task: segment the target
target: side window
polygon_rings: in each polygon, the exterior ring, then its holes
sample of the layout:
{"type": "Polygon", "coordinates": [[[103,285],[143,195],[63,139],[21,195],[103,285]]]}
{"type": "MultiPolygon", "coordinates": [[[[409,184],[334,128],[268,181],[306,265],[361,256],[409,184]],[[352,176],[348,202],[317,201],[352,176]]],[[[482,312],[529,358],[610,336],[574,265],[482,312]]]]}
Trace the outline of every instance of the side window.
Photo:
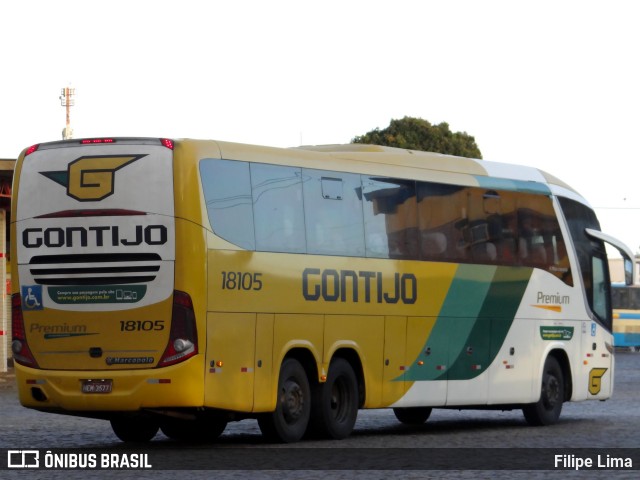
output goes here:
{"type": "Polygon", "coordinates": [[[560,197],[559,199],[573,242],[580,268],[580,272],[587,300],[593,312],[598,316],[605,328],[611,330],[612,322],[608,310],[608,269],[604,244],[590,238],[585,233],[586,228],[600,230],[600,226],[593,210],[582,204],[571,199],[560,197]]]}
{"type": "Polygon", "coordinates": [[[477,188],[469,188],[468,209],[468,223],[466,231],[466,240],[469,248],[470,258],[474,263],[481,263],[511,265],[517,264],[516,251],[517,234],[516,205],[516,192],[500,191],[477,188]]]}
{"type": "Polygon", "coordinates": [[[599,257],[594,256],[592,259],[592,273],[593,277],[592,281],[593,289],[593,312],[599,317],[601,321],[607,325],[611,326],[611,320],[609,314],[610,310],[609,283],[607,266],[605,264],[606,258],[599,257]]]}
{"type": "Polygon", "coordinates": [[[518,227],[519,231],[518,250],[520,261],[523,265],[544,269],[555,275],[569,285],[573,284],[572,276],[566,247],[551,199],[545,195],[521,194],[518,200],[518,227]]]}
{"type": "Polygon", "coordinates": [[[353,256],[365,256],[362,204],[360,197],[360,175],[304,169],[302,173],[304,182],[304,201],[307,247],[308,253],[319,254],[353,256]]]}
{"type": "Polygon", "coordinates": [[[200,162],[200,173],[209,221],[215,233],[222,238],[240,247],[251,250],[255,250],[255,242],[251,187],[249,164],[245,162],[215,159],[205,159],[200,162]]]}
{"type": "Polygon", "coordinates": [[[362,176],[362,190],[366,244],[366,255],[370,257],[419,259],[419,253],[417,219],[417,202],[415,188],[415,182],[411,181],[376,177],[362,176]]]}
{"type": "Polygon", "coordinates": [[[464,229],[467,223],[467,187],[425,182],[419,182],[417,186],[418,192],[418,223],[420,250],[421,258],[425,260],[451,262],[464,261],[466,257],[466,249],[464,237],[464,229]]]}
{"type": "Polygon", "coordinates": [[[256,242],[256,249],[260,251],[302,253],[306,252],[305,227],[303,205],[302,173],[301,168],[252,163],[250,166],[252,193],[254,205],[254,215],[256,242]]]}

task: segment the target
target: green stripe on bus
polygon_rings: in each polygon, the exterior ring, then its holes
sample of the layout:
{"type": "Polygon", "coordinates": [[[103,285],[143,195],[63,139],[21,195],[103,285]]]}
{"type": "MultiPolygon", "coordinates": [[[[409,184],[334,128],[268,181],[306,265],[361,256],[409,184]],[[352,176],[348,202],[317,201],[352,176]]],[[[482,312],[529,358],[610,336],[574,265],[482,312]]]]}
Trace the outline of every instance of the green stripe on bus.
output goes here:
{"type": "Polygon", "coordinates": [[[473,177],[477,180],[480,187],[489,189],[515,191],[520,192],[547,195],[551,195],[551,191],[548,185],[540,182],[532,181],[525,181],[494,177],[478,176],[473,177]]]}
{"type": "Polygon", "coordinates": [[[481,374],[495,359],[502,346],[515,317],[531,275],[532,268],[499,267],[496,271],[487,295],[464,347],[449,367],[447,379],[452,380],[464,380],[474,378],[481,374]]]}
{"type": "Polygon", "coordinates": [[[460,265],[450,287],[435,325],[424,347],[404,375],[395,379],[409,381],[440,380],[460,380],[474,378],[487,368],[495,358],[512,324],[531,275],[532,269],[473,265],[460,265]]]}

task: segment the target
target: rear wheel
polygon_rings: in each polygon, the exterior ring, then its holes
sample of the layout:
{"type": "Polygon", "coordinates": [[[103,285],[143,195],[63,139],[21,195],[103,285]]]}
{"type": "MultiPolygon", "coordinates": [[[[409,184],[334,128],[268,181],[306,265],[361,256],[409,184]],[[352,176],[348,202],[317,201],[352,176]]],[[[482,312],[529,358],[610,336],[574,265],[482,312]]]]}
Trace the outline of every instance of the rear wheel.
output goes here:
{"type": "Polygon", "coordinates": [[[412,407],[410,408],[394,408],[393,411],[397,419],[401,422],[405,424],[412,425],[419,425],[425,423],[428,419],[433,409],[429,407],[412,407]]]}
{"type": "Polygon", "coordinates": [[[352,367],[345,359],[337,358],[331,362],[326,382],[317,386],[314,393],[313,420],[312,433],[335,439],[345,438],[351,434],[357,417],[358,409],[358,383],[352,367]]]}
{"type": "Polygon", "coordinates": [[[127,417],[125,418],[112,419],[110,423],[115,434],[118,438],[124,442],[141,443],[150,441],[157,433],[159,429],[159,424],[147,418],[139,417],[127,417]]]}
{"type": "Polygon", "coordinates": [[[263,435],[269,439],[288,443],[295,442],[301,439],[307,428],[310,416],[311,406],[311,397],[309,383],[306,372],[298,360],[290,358],[284,361],[280,370],[276,408],[274,412],[261,415],[258,419],[259,426],[263,435]]]}
{"type": "Polygon", "coordinates": [[[523,408],[523,413],[527,421],[530,425],[537,426],[550,425],[556,423],[560,416],[564,399],[564,380],[562,370],[558,361],[554,356],[548,356],[545,362],[541,387],[541,392],[540,399],[535,403],[527,405],[523,408]]]}

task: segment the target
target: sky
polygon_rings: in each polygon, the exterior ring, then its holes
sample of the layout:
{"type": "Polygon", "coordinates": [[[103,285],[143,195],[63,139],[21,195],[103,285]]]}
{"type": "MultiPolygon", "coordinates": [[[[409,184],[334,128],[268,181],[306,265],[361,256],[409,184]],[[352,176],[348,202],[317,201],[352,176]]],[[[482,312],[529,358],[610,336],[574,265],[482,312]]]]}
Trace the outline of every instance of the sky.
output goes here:
{"type": "Polygon", "coordinates": [[[565,180],[589,200],[599,217],[603,231],[623,240],[635,252],[640,250],[638,173],[640,108],[640,2],[633,0],[392,0],[292,0],[135,0],[102,2],[34,0],[5,0],[0,8],[0,158],[16,158],[22,149],[39,142],[61,139],[66,114],[59,98],[62,87],[75,87],[75,104],[70,113],[75,138],[106,136],[141,136],[214,139],[280,147],[349,143],[353,137],[388,125],[391,119],[412,115],[434,123],[447,122],[452,130],[474,135],[485,160],[534,166],[565,180]]]}

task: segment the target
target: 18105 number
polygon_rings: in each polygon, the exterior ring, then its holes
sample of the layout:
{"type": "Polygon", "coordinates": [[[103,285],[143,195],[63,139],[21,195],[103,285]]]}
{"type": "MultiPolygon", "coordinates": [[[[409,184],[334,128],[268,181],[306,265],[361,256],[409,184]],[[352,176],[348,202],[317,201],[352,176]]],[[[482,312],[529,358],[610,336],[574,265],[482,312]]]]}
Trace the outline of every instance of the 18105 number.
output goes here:
{"type": "Polygon", "coordinates": [[[154,321],[148,320],[143,321],[135,320],[128,320],[124,321],[120,321],[120,331],[125,332],[152,331],[160,331],[164,330],[165,326],[163,320],[158,320],[154,321]]]}
{"type": "Polygon", "coordinates": [[[221,272],[222,280],[222,289],[225,290],[246,290],[244,291],[252,290],[256,291],[261,290],[263,286],[262,277],[262,273],[235,272],[233,271],[229,272],[223,271],[221,272]]]}

